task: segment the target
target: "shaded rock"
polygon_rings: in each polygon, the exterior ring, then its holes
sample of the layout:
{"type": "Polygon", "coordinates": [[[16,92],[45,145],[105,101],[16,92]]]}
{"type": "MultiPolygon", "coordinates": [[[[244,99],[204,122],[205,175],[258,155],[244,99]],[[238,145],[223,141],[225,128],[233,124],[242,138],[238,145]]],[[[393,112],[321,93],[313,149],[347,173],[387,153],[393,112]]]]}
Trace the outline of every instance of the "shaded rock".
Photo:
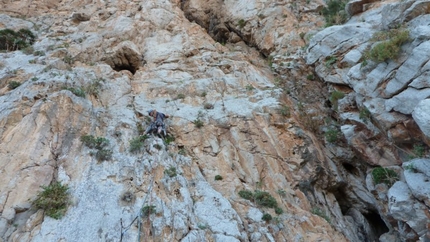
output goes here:
{"type": "Polygon", "coordinates": [[[78,22],[89,21],[91,17],[91,16],[85,13],[73,13],[71,17],[73,21],[78,22]]]}
{"type": "Polygon", "coordinates": [[[114,53],[106,57],[102,58],[102,60],[112,67],[115,71],[127,70],[134,74],[141,65],[142,67],[142,59],[140,54],[136,45],[129,41],[125,41],[115,47],[113,51],[114,53]]]}
{"type": "Polygon", "coordinates": [[[354,1],[350,1],[346,4],[345,9],[348,15],[351,16],[362,12],[365,11],[364,6],[364,5],[378,1],[379,0],[352,0],[354,1]]]}

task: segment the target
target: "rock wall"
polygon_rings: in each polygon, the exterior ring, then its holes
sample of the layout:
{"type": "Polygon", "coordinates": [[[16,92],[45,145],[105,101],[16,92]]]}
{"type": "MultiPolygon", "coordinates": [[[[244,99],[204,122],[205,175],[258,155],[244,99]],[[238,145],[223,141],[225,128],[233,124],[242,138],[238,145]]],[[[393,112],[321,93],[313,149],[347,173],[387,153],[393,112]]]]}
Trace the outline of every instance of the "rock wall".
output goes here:
{"type": "MultiPolygon", "coordinates": [[[[0,2],[0,28],[30,28],[38,37],[33,49],[0,53],[0,122],[1,126],[0,201],[0,241],[243,241],[350,241],[412,239],[425,236],[426,193],[415,186],[429,175],[417,168],[418,177],[407,182],[408,170],[390,190],[383,184],[374,185],[369,172],[373,165],[401,165],[403,156],[390,142],[394,140],[411,140],[394,143],[410,145],[424,131],[427,123],[418,121],[423,114],[418,108],[407,114],[369,107],[372,122],[364,122],[354,107],[366,105],[367,96],[332,72],[346,73],[349,69],[340,64],[327,75],[326,56],[350,52],[348,61],[358,63],[360,58],[351,48],[369,42],[373,30],[363,28],[352,19],[350,24],[325,29],[312,38],[305,61],[303,47],[317,27],[324,24],[318,12],[323,6],[322,2],[305,3],[242,1],[74,1],[33,1],[0,2]],[[68,185],[71,201],[64,217],[57,221],[31,205],[41,188],[55,181],[68,185]],[[172,116],[167,121],[169,132],[176,139],[170,143],[154,137],[147,139],[139,152],[130,152],[131,142],[141,134],[141,124],[147,125],[146,115],[148,109],[156,109],[172,116]],[[84,146],[80,139],[84,134],[107,138],[112,157],[105,161],[98,160],[93,150],[84,146]],[[238,193],[244,189],[265,191],[275,198],[282,214],[243,198],[238,193]],[[328,92],[332,87],[312,78],[314,65],[317,78],[329,83],[340,84],[350,93],[338,102],[338,114],[327,107],[328,92]],[[336,125],[325,117],[341,120],[344,139],[333,145],[323,134],[336,125]],[[403,201],[413,205],[416,216],[402,213],[403,201]],[[145,215],[141,209],[154,206],[154,214],[145,215]],[[8,87],[9,81],[22,82],[15,90],[8,87]],[[269,222],[262,220],[263,214],[270,214],[274,218],[269,222]],[[389,124],[374,120],[389,120],[389,124]],[[419,200],[412,199],[419,193],[419,200]]],[[[382,10],[364,12],[370,26],[389,25],[398,21],[411,21],[413,15],[420,19],[427,15],[409,8],[422,2],[402,3],[407,13],[388,22],[384,19],[374,19],[382,10]]],[[[372,102],[385,98],[370,95],[372,102]]],[[[396,166],[398,173],[403,174],[402,167],[396,166]]]]}

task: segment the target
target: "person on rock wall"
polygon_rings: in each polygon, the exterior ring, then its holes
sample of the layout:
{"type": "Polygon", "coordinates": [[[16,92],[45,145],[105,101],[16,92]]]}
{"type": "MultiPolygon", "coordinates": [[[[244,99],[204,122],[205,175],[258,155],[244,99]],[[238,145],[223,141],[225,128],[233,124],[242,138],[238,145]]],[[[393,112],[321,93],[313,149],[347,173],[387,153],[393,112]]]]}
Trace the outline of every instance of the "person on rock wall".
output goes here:
{"type": "Polygon", "coordinates": [[[164,121],[165,118],[169,118],[170,116],[160,112],[158,112],[154,109],[152,110],[148,110],[148,115],[152,117],[153,117],[153,121],[151,123],[145,131],[143,135],[145,135],[149,133],[154,133],[154,132],[159,135],[163,134],[165,137],[167,134],[165,126],[164,121]]]}

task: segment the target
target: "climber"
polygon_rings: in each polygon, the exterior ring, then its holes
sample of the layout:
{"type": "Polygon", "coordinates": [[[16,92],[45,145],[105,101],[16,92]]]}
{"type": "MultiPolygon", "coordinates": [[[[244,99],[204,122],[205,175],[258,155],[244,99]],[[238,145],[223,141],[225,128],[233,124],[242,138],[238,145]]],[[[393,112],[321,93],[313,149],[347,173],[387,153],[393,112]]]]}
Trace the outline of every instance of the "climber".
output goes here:
{"type": "Polygon", "coordinates": [[[166,130],[165,126],[164,121],[165,118],[169,118],[169,115],[163,114],[165,113],[158,112],[154,109],[155,110],[150,110],[148,111],[148,115],[154,118],[154,119],[151,123],[146,130],[143,135],[147,135],[145,134],[156,132],[159,136],[161,133],[161,131],[163,131],[163,135],[166,136],[167,136],[166,130]]]}

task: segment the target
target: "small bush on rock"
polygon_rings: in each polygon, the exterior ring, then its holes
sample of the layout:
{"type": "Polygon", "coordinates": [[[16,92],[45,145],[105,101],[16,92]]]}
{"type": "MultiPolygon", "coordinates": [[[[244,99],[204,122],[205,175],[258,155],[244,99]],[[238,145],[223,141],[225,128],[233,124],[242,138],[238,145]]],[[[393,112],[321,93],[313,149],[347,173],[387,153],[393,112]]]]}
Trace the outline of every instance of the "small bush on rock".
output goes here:
{"type": "Polygon", "coordinates": [[[11,91],[12,90],[20,86],[22,84],[19,82],[15,81],[11,81],[8,83],[8,87],[11,91]]]}
{"type": "Polygon", "coordinates": [[[214,179],[217,181],[219,180],[223,180],[223,177],[220,175],[216,175],[214,179]]]}
{"type": "Polygon", "coordinates": [[[175,167],[170,167],[169,169],[165,169],[164,171],[164,175],[165,174],[171,178],[177,176],[177,172],[175,167]]]}
{"type": "Polygon", "coordinates": [[[262,220],[266,221],[267,222],[271,221],[272,220],[272,216],[270,214],[266,213],[262,216],[262,220]]]}
{"type": "Polygon", "coordinates": [[[365,60],[369,59],[377,63],[381,63],[390,59],[396,59],[400,53],[400,49],[401,45],[410,40],[408,30],[402,29],[393,29],[388,31],[378,33],[373,36],[373,40],[382,41],[382,42],[376,44],[369,50],[364,53],[364,58],[365,60]]]}
{"type": "Polygon", "coordinates": [[[142,217],[146,218],[150,216],[152,214],[156,213],[156,209],[154,208],[157,208],[153,205],[146,205],[148,206],[144,206],[142,209],[142,217]]]}
{"type": "Polygon", "coordinates": [[[372,170],[372,176],[375,183],[376,184],[384,183],[389,187],[391,187],[395,182],[399,180],[399,176],[398,175],[394,170],[386,168],[378,167],[372,170]]]}
{"type": "Polygon", "coordinates": [[[59,182],[56,182],[48,186],[42,186],[43,190],[38,194],[36,199],[32,203],[35,207],[41,209],[45,210],[45,214],[55,219],[60,219],[66,213],[70,198],[69,199],[68,189],[68,185],[63,185],[59,182]]]}
{"type": "Polygon", "coordinates": [[[14,30],[8,29],[2,29],[4,30],[0,30],[0,50],[12,51],[19,50],[23,49],[33,44],[36,38],[36,37],[30,30],[26,29],[20,29],[19,31],[15,32],[14,30]]]}
{"type": "Polygon", "coordinates": [[[133,138],[130,142],[130,146],[129,150],[131,153],[135,153],[139,152],[142,148],[144,144],[144,142],[147,138],[147,136],[146,135],[142,135],[135,138],[133,138]]]}

